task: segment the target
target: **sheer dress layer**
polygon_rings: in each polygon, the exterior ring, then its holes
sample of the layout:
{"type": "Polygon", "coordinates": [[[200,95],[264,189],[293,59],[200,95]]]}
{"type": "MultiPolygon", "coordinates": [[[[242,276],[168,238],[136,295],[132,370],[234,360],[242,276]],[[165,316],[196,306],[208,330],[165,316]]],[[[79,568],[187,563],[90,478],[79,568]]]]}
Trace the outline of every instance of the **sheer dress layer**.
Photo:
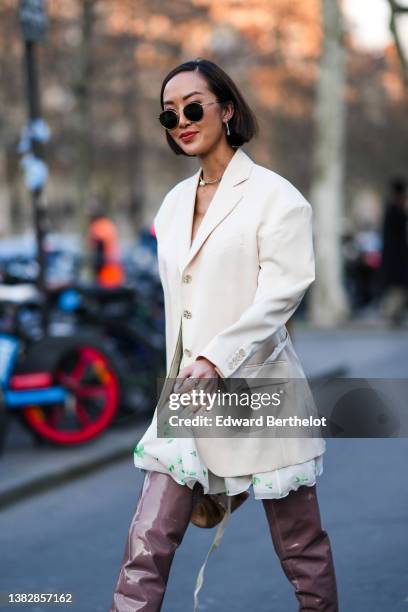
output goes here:
{"type": "Polygon", "coordinates": [[[202,461],[196,448],[194,438],[157,438],[156,425],[152,423],[134,449],[134,465],[138,468],[157,471],[169,474],[179,484],[187,485],[192,489],[197,481],[201,483],[205,494],[225,493],[230,497],[252,487],[255,499],[280,498],[288,495],[291,490],[295,490],[302,485],[313,485],[316,481],[316,477],[323,473],[323,454],[308,461],[265,472],[234,477],[221,477],[212,473],[202,461]]]}

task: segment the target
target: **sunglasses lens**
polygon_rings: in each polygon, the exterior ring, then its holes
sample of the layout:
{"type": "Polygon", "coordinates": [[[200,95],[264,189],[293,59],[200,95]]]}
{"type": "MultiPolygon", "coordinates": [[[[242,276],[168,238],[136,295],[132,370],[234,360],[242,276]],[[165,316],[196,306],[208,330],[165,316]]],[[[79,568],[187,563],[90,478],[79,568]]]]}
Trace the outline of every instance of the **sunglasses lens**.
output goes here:
{"type": "Polygon", "coordinates": [[[203,115],[203,108],[200,104],[196,103],[189,103],[184,109],[184,114],[185,116],[188,120],[196,122],[202,119],[203,115]]]}
{"type": "Polygon", "coordinates": [[[166,111],[161,112],[159,116],[159,120],[162,126],[167,129],[172,129],[176,127],[178,123],[178,118],[175,112],[174,112],[170,110],[166,110],[166,111]]]}

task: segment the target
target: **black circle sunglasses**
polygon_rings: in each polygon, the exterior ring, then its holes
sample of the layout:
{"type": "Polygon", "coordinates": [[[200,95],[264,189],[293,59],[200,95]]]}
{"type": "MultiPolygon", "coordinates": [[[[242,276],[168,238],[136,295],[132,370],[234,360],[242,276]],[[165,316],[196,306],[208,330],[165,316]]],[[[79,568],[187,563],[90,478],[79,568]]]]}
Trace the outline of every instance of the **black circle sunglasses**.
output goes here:
{"type": "MultiPolygon", "coordinates": [[[[192,102],[186,105],[183,109],[184,116],[190,121],[197,122],[201,120],[204,114],[204,106],[220,102],[218,100],[210,102],[205,103],[197,102],[192,102]]],[[[172,109],[166,109],[158,115],[159,120],[162,126],[167,129],[173,129],[177,127],[179,123],[179,116],[176,110],[172,109]]]]}

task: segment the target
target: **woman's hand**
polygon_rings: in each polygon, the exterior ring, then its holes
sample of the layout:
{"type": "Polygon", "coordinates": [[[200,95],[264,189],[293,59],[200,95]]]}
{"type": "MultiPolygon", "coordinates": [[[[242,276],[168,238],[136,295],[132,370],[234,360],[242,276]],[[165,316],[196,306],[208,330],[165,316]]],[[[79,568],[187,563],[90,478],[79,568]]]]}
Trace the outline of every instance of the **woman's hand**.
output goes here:
{"type": "MultiPolygon", "coordinates": [[[[173,391],[180,394],[185,393],[189,393],[195,389],[199,394],[202,390],[205,393],[215,392],[217,388],[218,375],[215,368],[215,365],[204,357],[198,357],[194,362],[181,369],[176,379],[176,383],[173,391]]],[[[206,403],[204,402],[197,405],[190,404],[186,408],[196,414],[200,412],[205,412],[206,403]]]]}

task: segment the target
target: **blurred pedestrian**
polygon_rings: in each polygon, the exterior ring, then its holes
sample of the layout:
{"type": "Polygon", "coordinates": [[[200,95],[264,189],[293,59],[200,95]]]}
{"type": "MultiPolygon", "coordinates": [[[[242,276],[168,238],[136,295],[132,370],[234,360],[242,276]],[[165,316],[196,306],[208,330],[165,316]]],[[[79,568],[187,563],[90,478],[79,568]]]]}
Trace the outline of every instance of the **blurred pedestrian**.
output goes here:
{"type": "Polygon", "coordinates": [[[120,258],[120,253],[118,232],[116,226],[98,206],[94,206],[89,217],[89,223],[88,238],[91,252],[93,273],[96,281],[101,287],[110,288],[116,287],[122,285],[124,280],[124,273],[120,258]]]}
{"type": "Polygon", "coordinates": [[[408,238],[407,233],[408,229],[407,214],[407,184],[403,178],[396,177],[389,182],[389,193],[386,200],[382,226],[382,238],[383,242],[381,270],[381,283],[383,295],[382,309],[384,314],[393,326],[397,326],[401,324],[404,318],[405,309],[407,302],[408,278],[408,238]]]}

